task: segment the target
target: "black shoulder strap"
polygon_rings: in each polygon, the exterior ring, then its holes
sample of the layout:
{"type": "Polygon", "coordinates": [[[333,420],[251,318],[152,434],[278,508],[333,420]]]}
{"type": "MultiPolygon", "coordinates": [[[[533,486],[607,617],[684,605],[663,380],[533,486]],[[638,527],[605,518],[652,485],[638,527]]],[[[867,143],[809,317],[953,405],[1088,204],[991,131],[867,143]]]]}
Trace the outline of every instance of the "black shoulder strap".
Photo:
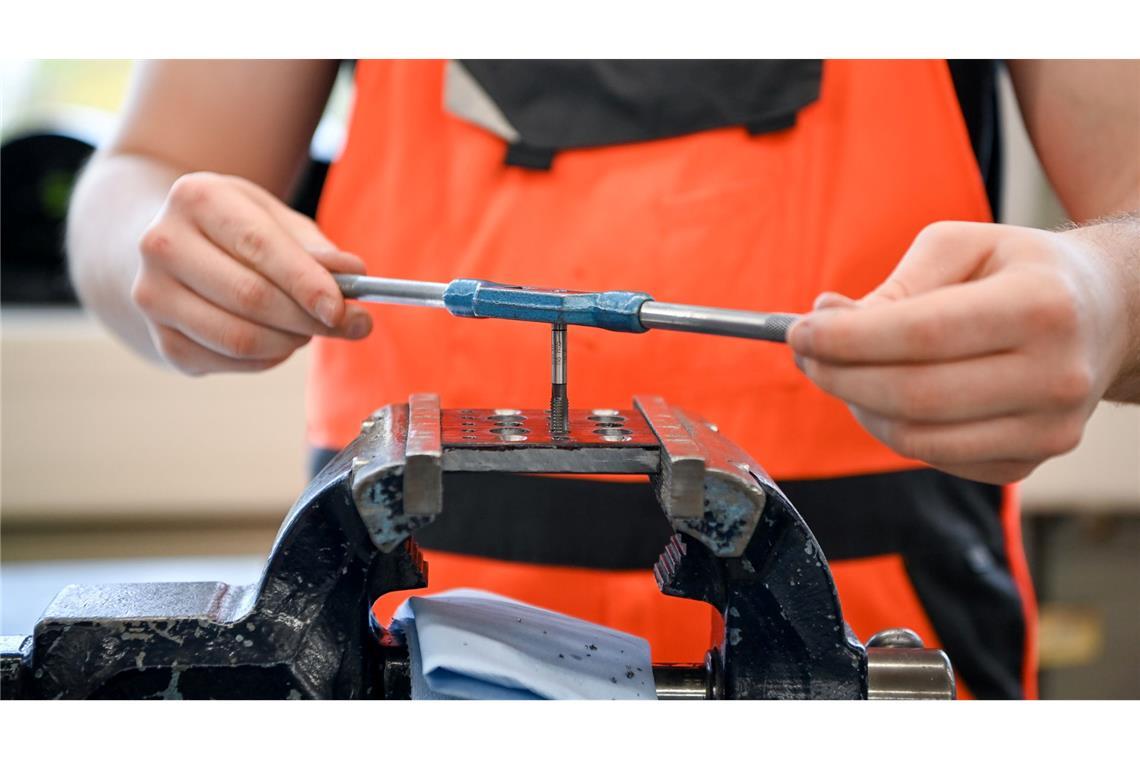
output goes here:
{"type": "Polygon", "coordinates": [[[948,60],[959,103],[969,134],[974,153],[985,184],[990,206],[995,220],[1000,219],[1003,180],[1001,127],[998,100],[998,77],[1002,63],[995,60],[948,60]]]}

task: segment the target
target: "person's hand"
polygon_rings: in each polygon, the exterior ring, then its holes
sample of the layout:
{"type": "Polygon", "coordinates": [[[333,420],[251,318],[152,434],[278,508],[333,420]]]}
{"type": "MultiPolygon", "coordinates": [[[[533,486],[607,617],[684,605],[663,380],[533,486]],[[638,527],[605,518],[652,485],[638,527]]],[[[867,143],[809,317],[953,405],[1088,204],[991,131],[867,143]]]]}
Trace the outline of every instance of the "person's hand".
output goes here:
{"type": "Polygon", "coordinates": [[[1127,305],[1115,272],[1099,248],[1079,230],[1057,233],[994,224],[947,222],[930,225],[919,235],[888,280],[858,302],[830,292],[820,295],[813,312],[796,322],[788,335],[798,365],[819,387],[845,401],[862,426],[898,453],[963,477],[1000,484],[1023,478],[1045,459],[1066,452],[1079,444],[1087,418],[1121,369],[1127,350],[1127,305]]]}
{"type": "Polygon", "coordinates": [[[365,273],[362,260],[337,250],[310,219],[292,210],[268,192],[243,178],[206,173],[182,175],[173,185],[163,207],[139,241],[141,262],[131,294],[134,303],[144,316],[157,352],[172,366],[190,375],[229,371],[256,371],[278,365],[316,334],[359,340],[371,332],[371,316],[360,305],[346,304],[330,272],[365,273]]]}

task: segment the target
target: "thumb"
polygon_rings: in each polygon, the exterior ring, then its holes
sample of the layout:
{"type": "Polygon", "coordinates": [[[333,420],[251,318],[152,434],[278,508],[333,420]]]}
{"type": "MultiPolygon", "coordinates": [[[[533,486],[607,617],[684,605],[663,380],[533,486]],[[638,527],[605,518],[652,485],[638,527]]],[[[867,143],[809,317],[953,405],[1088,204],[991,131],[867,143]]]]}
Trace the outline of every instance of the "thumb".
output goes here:
{"type": "Polygon", "coordinates": [[[975,222],[937,222],[927,226],[920,232],[887,279],[861,299],[859,303],[865,306],[901,300],[948,285],[967,281],[981,268],[993,250],[995,225],[975,222]]]}
{"type": "MultiPolygon", "coordinates": [[[[817,296],[812,307],[813,312],[831,309],[842,309],[857,308],[860,303],[842,294],[831,291],[825,291],[817,296]]],[[[795,337],[804,320],[799,318],[791,326],[787,334],[787,341],[789,345],[794,346],[800,345],[799,339],[795,337]]],[[[798,353],[794,353],[793,358],[795,364],[802,372],[804,368],[802,358],[798,353]]]]}
{"type": "Polygon", "coordinates": [[[331,272],[364,275],[366,271],[364,262],[358,256],[338,250],[330,250],[310,249],[309,253],[323,266],[331,272]]]}

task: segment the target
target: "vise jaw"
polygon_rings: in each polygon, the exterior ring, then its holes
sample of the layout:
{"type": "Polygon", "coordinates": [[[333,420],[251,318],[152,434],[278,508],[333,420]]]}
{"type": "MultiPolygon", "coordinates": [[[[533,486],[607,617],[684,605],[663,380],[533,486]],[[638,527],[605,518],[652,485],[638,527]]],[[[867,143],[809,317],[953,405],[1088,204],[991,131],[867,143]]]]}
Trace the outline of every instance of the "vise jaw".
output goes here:
{"type": "Polygon", "coordinates": [[[766,474],[745,452],[718,435],[710,424],[690,418],[658,397],[635,397],[635,410],[596,409],[571,411],[567,428],[551,430],[548,410],[492,409],[441,410],[436,395],[413,394],[408,403],[381,407],[362,426],[363,450],[352,461],[352,493],[362,521],[377,547],[388,552],[443,512],[443,473],[482,472],[607,474],[643,474],[653,481],[661,507],[675,529],[706,545],[717,556],[739,556],[753,534],[767,497],[764,485],[776,488],[766,474]]]}
{"type": "Polygon", "coordinates": [[[709,423],[655,397],[636,397],[632,409],[570,409],[566,425],[552,425],[548,410],[492,409],[441,409],[436,395],[414,394],[407,403],[384,406],[363,422],[361,434],[319,473],[286,516],[259,582],[246,586],[206,583],[67,587],[46,610],[31,636],[0,639],[0,693],[7,698],[389,698],[407,695],[407,654],[370,614],[373,602],[385,593],[426,586],[427,572],[413,535],[444,512],[447,474],[480,472],[630,474],[648,475],[674,533],[653,570],[662,593],[703,601],[718,612],[705,663],[654,666],[660,697],[787,698],[949,697],[954,693],[953,673],[943,652],[917,647],[912,633],[892,632],[866,648],[845,623],[827,561],[806,524],[764,470],[709,423]]]}

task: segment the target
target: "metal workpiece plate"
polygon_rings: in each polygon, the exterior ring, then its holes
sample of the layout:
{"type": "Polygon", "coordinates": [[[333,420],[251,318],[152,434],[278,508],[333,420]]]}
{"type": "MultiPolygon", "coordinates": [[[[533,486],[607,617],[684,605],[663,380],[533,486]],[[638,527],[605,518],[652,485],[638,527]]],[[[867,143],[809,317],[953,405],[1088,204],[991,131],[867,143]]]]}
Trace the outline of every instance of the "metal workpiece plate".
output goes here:
{"type": "Polygon", "coordinates": [[[616,448],[659,447],[659,442],[639,412],[627,409],[570,409],[568,430],[559,434],[551,430],[549,410],[498,408],[494,409],[446,409],[442,411],[442,441],[444,448],[531,447],[574,449],[585,447],[616,448]]]}
{"type": "Polygon", "coordinates": [[[499,408],[495,409],[449,409],[442,412],[443,470],[450,472],[500,471],[505,472],[606,474],[652,474],[658,469],[660,444],[640,414],[631,410],[603,409],[570,409],[568,430],[560,433],[551,430],[548,410],[499,408]]]}
{"type": "Polygon", "coordinates": [[[659,467],[659,449],[632,445],[621,448],[599,447],[564,448],[548,446],[521,446],[511,445],[507,447],[466,447],[445,449],[442,460],[444,472],[493,472],[586,474],[594,475],[611,474],[633,474],[652,475],[659,467]]]}

